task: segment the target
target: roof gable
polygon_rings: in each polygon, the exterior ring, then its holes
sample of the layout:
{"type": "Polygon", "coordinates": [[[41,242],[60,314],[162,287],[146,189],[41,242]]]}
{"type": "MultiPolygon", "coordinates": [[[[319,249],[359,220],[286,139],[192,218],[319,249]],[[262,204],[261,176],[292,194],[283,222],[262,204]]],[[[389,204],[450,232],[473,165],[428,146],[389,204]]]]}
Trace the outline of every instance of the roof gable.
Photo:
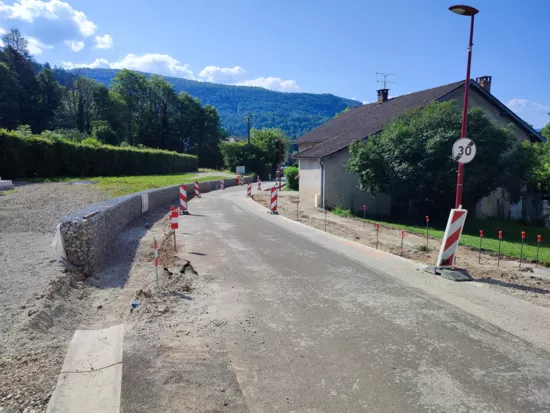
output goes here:
{"type": "MultiPolygon", "coordinates": [[[[326,156],[346,147],[354,141],[362,139],[379,131],[398,115],[413,107],[421,107],[435,100],[444,96],[460,87],[465,82],[461,81],[438,87],[395,97],[383,103],[375,103],[357,107],[333,119],[304,135],[308,142],[322,142],[317,145],[296,155],[296,158],[304,157],[317,158],[326,156]]],[[[295,142],[303,144],[302,137],[295,142]]]]}

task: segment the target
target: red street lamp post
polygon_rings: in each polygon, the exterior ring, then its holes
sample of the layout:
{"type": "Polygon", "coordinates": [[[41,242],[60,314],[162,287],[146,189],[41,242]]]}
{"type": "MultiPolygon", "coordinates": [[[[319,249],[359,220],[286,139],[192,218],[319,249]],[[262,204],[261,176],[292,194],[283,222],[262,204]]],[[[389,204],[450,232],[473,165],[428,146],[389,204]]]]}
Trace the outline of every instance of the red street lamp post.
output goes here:
{"type": "MultiPolygon", "coordinates": [[[[463,108],[461,132],[461,138],[465,138],[467,131],[468,109],[468,96],[470,81],[470,73],[472,52],[473,40],[474,17],[478,12],[478,10],[472,7],[464,5],[456,5],[450,7],[449,10],[457,14],[471,17],[470,32],[468,52],[466,77],[465,84],[463,108]]],[[[458,167],[457,184],[455,206],[456,210],[462,205],[462,197],[464,177],[464,164],[459,162],[458,167]]]]}

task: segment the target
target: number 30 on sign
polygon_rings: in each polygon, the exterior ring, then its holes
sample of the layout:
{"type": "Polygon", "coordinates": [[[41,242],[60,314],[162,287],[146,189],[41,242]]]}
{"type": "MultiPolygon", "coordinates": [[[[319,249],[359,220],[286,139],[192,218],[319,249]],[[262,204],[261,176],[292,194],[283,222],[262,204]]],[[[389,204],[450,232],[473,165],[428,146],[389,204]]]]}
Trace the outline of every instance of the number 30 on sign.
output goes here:
{"type": "Polygon", "coordinates": [[[476,154],[476,145],[471,139],[467,138],[461,138],[456,141],[453,145],[452,154],[454,160],[460,163],[468,163],[473,160],[476,154]]]}

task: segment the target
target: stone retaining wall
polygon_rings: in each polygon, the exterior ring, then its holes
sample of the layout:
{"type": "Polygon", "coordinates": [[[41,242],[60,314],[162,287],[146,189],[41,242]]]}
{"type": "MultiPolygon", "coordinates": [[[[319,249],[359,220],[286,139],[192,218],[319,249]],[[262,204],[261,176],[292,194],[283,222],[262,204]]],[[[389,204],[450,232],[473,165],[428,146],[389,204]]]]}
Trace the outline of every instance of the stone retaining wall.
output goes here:
{"type": "MultiPolygon", "coordinates": [[[[91,206],[63,219],[60,229],[64,244],[67,261],[77,267],[81,268],[85,274],[90,275],[100,268],[109,249],[119,234],[132,222],[143,214],[156,208],[179,200],[179,185],[143,191],[116,198],[91,206]]],[[[199,189],[202,194],[219,189],[219,181],[199,182],[199,189]]],[[[193,184],[187,184],[188,201],[194,197],[193,184]]],[[[225,187],[235,186],[237,182],[235,178],[225,179],[225,187]]],[[[252,178],[245,178],[246,183],[252,178]]]]}

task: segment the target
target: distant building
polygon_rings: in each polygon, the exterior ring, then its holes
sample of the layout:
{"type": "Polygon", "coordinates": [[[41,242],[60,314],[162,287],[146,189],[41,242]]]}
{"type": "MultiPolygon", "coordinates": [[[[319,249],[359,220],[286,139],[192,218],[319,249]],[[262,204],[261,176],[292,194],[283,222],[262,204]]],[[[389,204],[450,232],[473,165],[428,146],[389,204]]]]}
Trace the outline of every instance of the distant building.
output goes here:
{"type": "MultiPolygon", "coordinates": [[[[302,136],[292,143],[299,145],[299,152],[293,157],[299,160],[300,176],[300,202],[312,205],[323,206],[325,201],[329,207],[339,206],[356,211],[361,211],[364,204],[372,214],[388,215],[391,209],[391,197],[385,193],[374,196],[359,189],[357,178],[347,172],[347,164],[350,157],[349,146],[352,142],[365,139],[378,133],[397,116],[412,108],[421,107],[435,101],[455,100],[462,106],[464,90],[464,80],[454,83],[396,97],[388,98],[389,89],[378,89],[378,101],[353,108],[302,136]]],[[[546,141],[541,135],[490,93],[492,76],[484,76],[470,82],[469,107],[480,107],[496,124],[504,126],[512,122],[517,140],[546,141]]],[[[477,203],[476,216],[482,218],[488,217],[518,215],[517,207],[512,206],[495,192],[477,203]]],[[[527,215],[534,216],[537,212],[532,212],[527,215]]]]}

